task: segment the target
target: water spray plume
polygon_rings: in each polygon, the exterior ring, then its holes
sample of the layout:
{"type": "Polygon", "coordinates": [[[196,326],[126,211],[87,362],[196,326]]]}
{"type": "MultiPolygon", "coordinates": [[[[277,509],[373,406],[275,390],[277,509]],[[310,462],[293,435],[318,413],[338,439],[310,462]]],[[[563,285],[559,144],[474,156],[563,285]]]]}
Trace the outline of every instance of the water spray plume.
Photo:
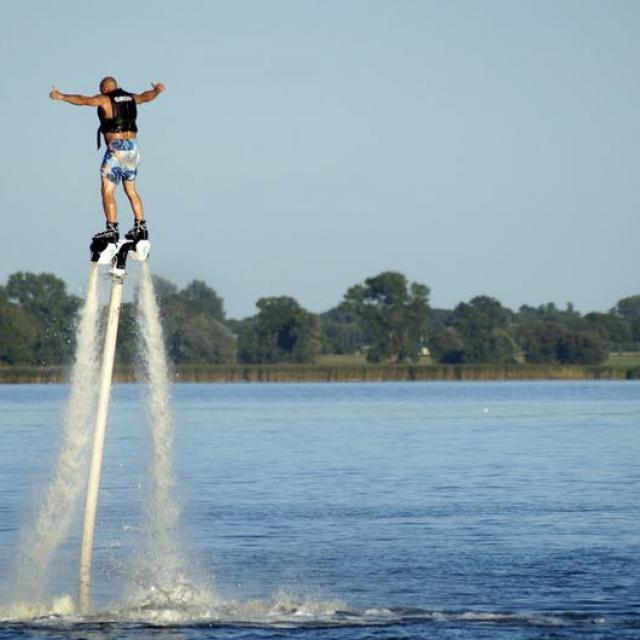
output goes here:
{"type": "Polygon", "coordinates": [[[85,298],[78,325],[75,359],[70,378],[70,396],[64,416],[63,440],[53,478],[46,492],[34,525],[25,535],[18,549],[18,579],[14,595],[17,601],[34,602],[43,597],[54,554],[68,532],[79,496],[85,487],[86,452],[95,408],[95,394],[98,363],[97,354],[98,332],[98,268],[92,263],[85,298]]]}
{"type": "MultiPolygon", "coordinates": [[[[91,613],[91,568],[101,471],[123,284],[123,271],[117,273],[112,269],[111,296],[107,312],[101,361],[98,353],[99,315],[98,292],[98,259],[91,266],[86,298],[80,315],[75,362],[71,376],[71,393],[65,416],[63,442],[53,479],[47,490],[34,526],[24,538],[20,547],[15,602],[25,611],[40,611],[50,609],[43,599],[55,552],[68,533],[79,497],[86,486],[86,495],[78,578],[78,609],[81,616],[91,613]],[[93,448],[89,466],[87,452],[93,424],[93,448]]],[[[173,608],[193,605],[205,596],[204,590],[196,589],[187,577],[187,564],[177,544],[176,533],[179,511],[173,496],[174,481],[172,468],[173,422],[170,400],[169,370],[151,272],[146,261],[147,251],[142,260],[138,304],[139,349],[146,388],[146,404],[151,440],[150,493],[144,504],[148,536],[146,552],[139,574],[145,580],[139,580],[140,596],[152,605],[173,608]]]]}
{"type": "Polygon", "coordinates": [[[151,491],[146,507],[147,524],[149,537],[150,572],[159,583],[155,587],[170,588],[184,579],[184,560],[179,552],[175,537],[179,511],[172,492],[174,483],[172,464],[173,436],[173,419],[170,403],[169,369],[164,344],[163,333],[149,265],[145,262],[141,267],[141,274],[138,305],[138,324],[141,338],[140,351],[146,385],[146,400],[150,429],[152,451],[150,475],[151,491]]]}

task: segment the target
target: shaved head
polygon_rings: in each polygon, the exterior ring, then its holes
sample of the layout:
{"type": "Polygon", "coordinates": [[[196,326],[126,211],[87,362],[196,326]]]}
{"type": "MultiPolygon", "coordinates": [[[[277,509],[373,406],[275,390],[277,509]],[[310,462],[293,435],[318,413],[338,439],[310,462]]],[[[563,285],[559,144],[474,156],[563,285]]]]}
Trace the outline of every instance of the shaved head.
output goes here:
{"type": "Polygon", "coordinates": [[[107,76],[102,79],[100,83],[100,93],[105,94],[118,88],[117,82],[115,78],[110,76],[107,76]]]}

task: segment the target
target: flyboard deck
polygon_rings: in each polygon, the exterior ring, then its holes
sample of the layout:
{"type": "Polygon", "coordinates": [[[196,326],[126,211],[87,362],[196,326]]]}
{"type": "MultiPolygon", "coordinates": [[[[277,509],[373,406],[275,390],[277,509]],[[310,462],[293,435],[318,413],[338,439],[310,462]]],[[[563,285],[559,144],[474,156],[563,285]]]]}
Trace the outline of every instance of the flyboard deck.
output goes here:
{"type": "Polygon", "coordinates": [[[150,254],[150,244],[148,240],[131,241],[127,239],[114,243],[101,239],[94,239],[90,247],[91,257],[91,265],[90,278],[101,265],[111,265],[109,270],[112,282],[110,299],[105,333],[97,401],[93,445],[86,496],[78,578],[78,597],[79,613],[86,615],[91,611],[91,571],[93,544],[104,443],[112,378],[123,285],[127,259],[130,255],[135,261],[143,262],[147,260],[150,254]]]}
{"type": "Polygon", "coordinates": [[[124,277],[126,270],[126,262],[129,255],[136,261],[143,262],[147,260],[150,254],[150,242],[147,240],[140,240],[136,241],[125,239],[115,243],[100,239],[94,239],[90,246],[91,258],[91,262],[101,265],[111,265],[110,273],[114,276],[119,277],[124,277]]]}

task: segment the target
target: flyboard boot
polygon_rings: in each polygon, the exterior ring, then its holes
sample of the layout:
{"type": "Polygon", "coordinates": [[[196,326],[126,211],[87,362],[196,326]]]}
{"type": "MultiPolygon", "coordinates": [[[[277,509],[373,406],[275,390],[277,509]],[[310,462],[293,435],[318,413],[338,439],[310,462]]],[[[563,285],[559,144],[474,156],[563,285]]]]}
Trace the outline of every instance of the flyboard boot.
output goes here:
{"type": "Polygon", "coordinates": [[[125,242],[130,243],[127,249],[123,244],[121,251],[131,255],[131,258],[140,262],[144,262],[150,256],[150,248],[149,235],[145,219],[135,219],[133,228],[125,234],[125,242]]]}
{"type": "Polygon", "coordinates": [[[148,240],[148,233],[145,222],[140,220],[141,224],[137,222],[133,229],[125,235],[125,239],[119,240],[118,223],[108,223],[105,231],[94,235],[90,246],[91,256],[91,261],[100,264],[111,264],[110,274],[115,277],[121,278],[125,275],[127,258],[130,254],[135,261],[144,262],[150,255],[150,244],[148,240]]]}
{"type": "Polygon", "coordinates": [[[100,264],[110,264],[117,252],[117,244],[119,240],[118,222],[107,222],[105,231],[97,233],[92,237],[92,241],[90,246],[91,256],[91,261],[100,264]]]}
{"type": "Polygon", "coordinates": [[[139,220],[135,219],[133,228],[125,234],[125,238],[132,241],[149,240],[149,235],[145,219],[139,220]]]}

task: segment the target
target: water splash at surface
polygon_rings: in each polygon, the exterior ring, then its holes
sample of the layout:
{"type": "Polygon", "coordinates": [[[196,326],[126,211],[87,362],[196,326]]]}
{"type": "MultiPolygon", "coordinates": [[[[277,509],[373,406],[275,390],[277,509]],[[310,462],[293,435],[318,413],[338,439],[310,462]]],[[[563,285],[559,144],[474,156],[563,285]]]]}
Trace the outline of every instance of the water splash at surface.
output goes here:
{"type": "MultiPolygon", "coordinates": [[[[16,624],[36,629],[40,627],[68,629],[70,625],[112,625],[115,634],[121,626],[137,625],[153,629],[191,627],[247,627],[259,629],[303,629],[375,628],[395,626],[409,626],[413,629],[453,628],[465,633],[482,628],[494,629],[547,630],[593,631],[594,625],[614,629],[616,625],[628,626],[634,622],[623,618],[616,621],[584,612],[515,611],[501,610],[445,610],[417,607],[381,606],[359,609],[350,607],[341,601],[316,599],[292,594],[282,590],[270,598],[241,601],[232,600],[212,602],[185,592],[181,603],[176,600],[172,606],[162,606],[151,599],[117,604],[86,617],[80,617],[73,611],[70,596],[59,596],[49,610],[22,609],[0,610],[0,630],[16,624]]],[[[415,637],[426,637],[419,633],[415,637]]]]}

